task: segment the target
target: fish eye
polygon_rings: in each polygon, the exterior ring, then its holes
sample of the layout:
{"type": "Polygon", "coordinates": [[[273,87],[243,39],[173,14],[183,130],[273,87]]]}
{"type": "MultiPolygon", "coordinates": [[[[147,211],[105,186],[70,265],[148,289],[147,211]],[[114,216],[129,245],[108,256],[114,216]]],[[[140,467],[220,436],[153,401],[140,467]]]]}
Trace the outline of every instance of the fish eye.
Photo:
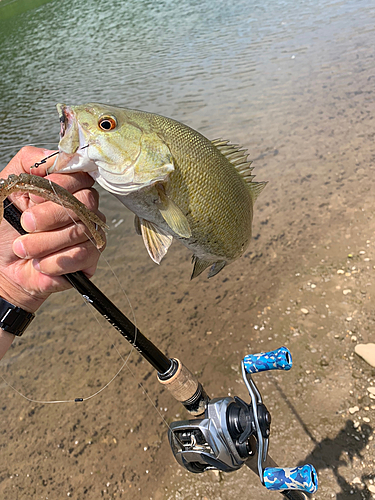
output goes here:
{"type": "Polygon", "coordinates": [[[109,131],[114,129],[117,125],[117,122],[115,118],[110,116],[105,116],[101,118],[100,119],[98,123],[99,128],[105,131],[109,131]]]}

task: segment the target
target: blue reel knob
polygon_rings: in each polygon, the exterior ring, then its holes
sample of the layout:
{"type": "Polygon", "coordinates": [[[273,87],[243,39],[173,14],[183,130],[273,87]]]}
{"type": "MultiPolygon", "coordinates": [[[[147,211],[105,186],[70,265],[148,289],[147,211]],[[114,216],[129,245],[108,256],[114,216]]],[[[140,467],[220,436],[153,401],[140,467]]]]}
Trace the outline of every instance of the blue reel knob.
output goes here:
{"type": "Polygon", "coordinates": [[[265,468],[263,475],[263,483],[267,489],[280,491],[285,490],[299,490],[308,493],[315,493],[318,488],[318,480],[315,468],[310,463],[302,466],[293,468],[265,468]]]}
{"type": "Polygon", "coordinates": [[[244,366],[247,373],[253,373],[272,370],[290,370],[292,366],[292,357],[290,351],[285,347],[279,347],[281,348],[272,351],[261,353],[256,354],[252,354],[245,356],[244,360],[244,366]]]}

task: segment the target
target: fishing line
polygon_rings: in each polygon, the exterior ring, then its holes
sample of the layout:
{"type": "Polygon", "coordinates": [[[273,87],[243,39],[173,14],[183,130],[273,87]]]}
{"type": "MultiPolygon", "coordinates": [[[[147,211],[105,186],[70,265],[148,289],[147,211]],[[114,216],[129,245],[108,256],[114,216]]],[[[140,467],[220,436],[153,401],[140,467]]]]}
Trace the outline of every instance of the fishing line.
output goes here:
{"type": "MultiPolygon", "coordinates": [[[[96,392],[86,397],[79,397],[68,400],[36,400],[28,397],[22,393],[12,385],[6,381],[2,375],[0,375],[4,383],[15,391],[19,395],[30,402],[40,404],[48,404],[71,403],[81,402],[89,400],[95,397],[105,390],[119,375],[124,368],[126,366],[133,379],[137,382],[137,378],[129,366],[128,362],[135,348],[138,330],[136,322],[135,312],[130,300],[114,270],[101,251],[97,249],[99,253],[115,279],[119,287],[127,301],[131,311],[135,328],[135,335],[130,351],[125,359],[119,351],[116,345],[111,341],[111,345],[115,350],[118,355],[123,362],[122,366],[110,380],[96,392]]],[[[171,428],[144,387],[141,383],[136,383],[146,397],[151,405],[154,409],[165,426],[169,429],[171,428]]],[[[30,169],[38,167],[46,163],[49,158],[59,154],[59,150],[35,163],[30,169]]],[[[74,224],[78,226],[78,224],[61,202],[60,204],[67,213],[74,224]]],[[[100,327],[101,323],[91,307],[88,308],[100,327]]],[[[89,241],[97,248],[95,243],[91,236],[84,232],[89,241]]],[[[59,197],[50,181],[50,185],[56,196],[59,201],[59,197]]],[[[83,301],[88,307],[88,301],[81,295],[83,301]]],[[[79,149],[89,148],[88,144],[79,149]]],[[[108,332],[106,330],[106,336],[110,339],[108,332]]],[[[45,174],[48,175],[47,169],[45,174]]]]}
{"type": "MultiPolygon", "coordinates": [[[[129,360],[132,353],[135,348],[133,344],[125,360],[116,345],[111,341],[111,345],[115,350],[123,363],[117,373],[100,389],[89,396],[82,398],[76,398],[68,400],[35,400],[26,396],[5,380],[3,376],[1,377],[5,384],[10,387],[22,397],[27,400],[34,403],[47,404],[63,403],[82,402],[91,399],[100,393],[110,385],[117,377],[121,372],[129,360]]],[[[138,328],[134,309],[127,294],[126,293],[112,267],[108,261],[103,255],[101,251],[97,249],[105,263],[116,280],[130,308],[135,328],[134,344],[136,341],[138,328]]],[[[47,160],[52,157],[59,154],[59,150],[44,158],[40,162],[36,162],[30,169],[38,167],[46,163],[47,160]]],[[[74,224],[77,226],[79,225],[69,213],[69,212],[64,206],[61,201],[60,204],[74,224]]],[[[85,235],[92,244],[97,248],[95,243],[91,236],[84,231],[85,235]]],[[[90,312],[100,326],[102,326],[91,307],[89,307],[90,312]]],[[[58,200],[59,198],[55,190],[53,185],[50,180],[50,185],[58,200]]],[[[88,306],[87,300],[81,296],[84,303],[88,306]]],[[[105,330],[106,336],[110,339],[108,332],[105,330]]],[[[86,145],[80,149],[84,149],[90,145],[86,145]]],[[[47,169],[46,171],[46,177],[48,174],[47,169]]]]}
{"type": "MultiPolygon", "coordinates": [[[[137,382],[136,376],[135,375],[131,370],[129,366],[127,364],[127,368],[129,372],[137,383],[139,389],[141,389],[143,393],[147,398],[149,402],[159,416],[162,421],[162,423],[169,429],[167,430],[171,430],[171,429],[168,423],[162,414],[153,401],[141,382],[137,382]]],[[[183,445],[183,443],[177,438],[181,445],[183,445]]]]}
{"type": "MultiPolygon", "coordinates": [[[[47,160],[52,157],[59,154],[59,151],[57,151],[44,158],[39,162],[36,162],[32,167],[31,165],[30,170],[33,168],[36,168],[46,163],[47,160]]],[[[48,173],[46,169],[46,177],[48,173]]]]}

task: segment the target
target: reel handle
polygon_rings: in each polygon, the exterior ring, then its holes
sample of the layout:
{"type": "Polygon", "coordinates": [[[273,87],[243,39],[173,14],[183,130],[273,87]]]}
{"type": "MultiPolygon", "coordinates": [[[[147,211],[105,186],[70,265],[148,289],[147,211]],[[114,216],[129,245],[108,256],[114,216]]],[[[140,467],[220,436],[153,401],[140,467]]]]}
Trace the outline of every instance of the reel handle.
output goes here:
{"type": "Polygon", "coordinates": [[[274,468],[268,467],[263,470],[263,485],[269,490],[274,490],[278,491],[287,490],[297,490],[309,493],[315,493],[318,488],[318,480],[315,468],[310,464],[305,465],[293,468],[274,468]]]}
{"type": "Polygon", "coordinates": [[[290,351],[285,347],[281,347],[277,349],[272,351],[246,355],[243,360],[244,364],[245,371],[250,374],[264,371],[275,370],[290,370],[292,367],[292,357],[290,351]]]}

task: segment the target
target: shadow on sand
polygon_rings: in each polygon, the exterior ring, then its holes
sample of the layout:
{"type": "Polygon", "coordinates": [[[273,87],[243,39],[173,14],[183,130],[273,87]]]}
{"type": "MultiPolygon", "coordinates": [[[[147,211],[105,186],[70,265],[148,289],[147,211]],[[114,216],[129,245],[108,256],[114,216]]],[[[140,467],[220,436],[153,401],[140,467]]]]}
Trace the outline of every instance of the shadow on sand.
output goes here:
{"type": "MultiPolygon", "coordinates": [[[[353,462],[354,457],[361,459],[361,452],[368,443],[368,439],[373,431],[372,427],[366,424],[361,424],[361,430],[355,429],[353,420],[347,420],[344,427],[338,433],[334,438],[326,438],[317,443],[313,450],[299,465],[303,463],[310,463],[316,468],[317,472],[326,469],[330,469],[334,475],[341,491],[336,494],[336,500],[348,500],[349,498],[355,500],[369,500],[373,498],[372,494],[367,487],[359,484],[351,484],[339,473],[339,468],[348,466],[348,462],[353,462]]],[[[375,478],[375,472],[374,474],[362,475],[361,480],[362,484],[367,480],[375,478]]]]}

